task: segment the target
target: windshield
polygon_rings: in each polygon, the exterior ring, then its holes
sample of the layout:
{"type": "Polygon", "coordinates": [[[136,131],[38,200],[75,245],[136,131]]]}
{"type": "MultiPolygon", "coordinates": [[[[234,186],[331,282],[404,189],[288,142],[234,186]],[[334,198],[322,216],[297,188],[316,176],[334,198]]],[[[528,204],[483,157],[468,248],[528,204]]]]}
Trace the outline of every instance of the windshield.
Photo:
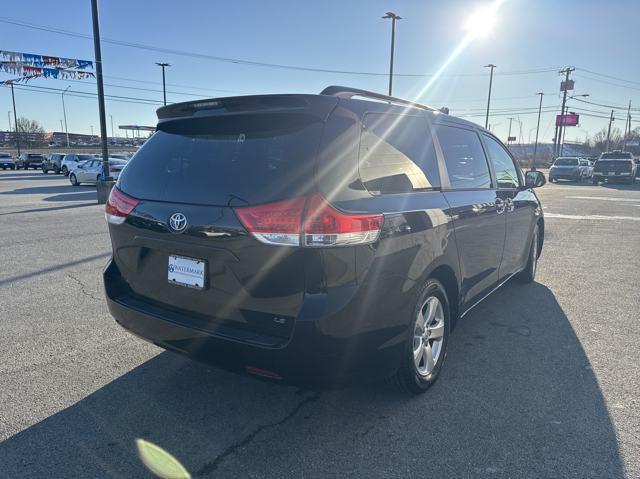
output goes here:
{"type": "Polygon", "coordinates": [[[574,158],[559,158],[555,160],[554,166],[577,166],[578,164],[578,159],[574,158]]]}
{"type": "Polygon", "coordinates": [[[627,160],[632,159],[632,155],[631,153],[619,152],[615,152],[613,153],[603,153],[601,156],[600,160],[618,159],[622,159],[627,160]]]}

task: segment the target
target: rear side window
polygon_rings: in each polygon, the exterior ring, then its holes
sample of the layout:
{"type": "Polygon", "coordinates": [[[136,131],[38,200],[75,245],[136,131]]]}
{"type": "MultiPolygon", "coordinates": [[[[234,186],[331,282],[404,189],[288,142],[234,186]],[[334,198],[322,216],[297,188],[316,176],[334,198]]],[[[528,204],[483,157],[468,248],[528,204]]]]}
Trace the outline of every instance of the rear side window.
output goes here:
{"type": "Polygon", "coordinates": [[[487,151],[495,171],[498,188],[514,189],[519,187],[520,183],[518,171],[511,157],[507,152],[504,147],[493,138],[483,134],[487,151]]]}
{"type": "Polygon", "coordinates": [[[360,141],[359,160],[359,171],[362,182],[370,193],[377,195],[426,191],[440,186],[438,167],[432,139],[425,120],[418,116],[369,113],[364,118],[360,141]]]}
{"type": "Polygon", "coordinates": [[[442,125],[436,125],[436,131],[447,169],[451,187],[455,189],[475,189],[491,187],[491,179],[487,162],[479,137],[474,131],[460,128],[442,125]]]}
{"type": "Polygon", "coordinates": [[[261,113],[257,114],[230,114],[217,117],[193,118],[160,124],[156,133],[147,141],[130,161],[119,177],[118,185],[124,192],[140,199],[223,206],[264,203],[301,195],[313,186],[314,165],[323,125],[317,117],[302,113],[261,113]]]}

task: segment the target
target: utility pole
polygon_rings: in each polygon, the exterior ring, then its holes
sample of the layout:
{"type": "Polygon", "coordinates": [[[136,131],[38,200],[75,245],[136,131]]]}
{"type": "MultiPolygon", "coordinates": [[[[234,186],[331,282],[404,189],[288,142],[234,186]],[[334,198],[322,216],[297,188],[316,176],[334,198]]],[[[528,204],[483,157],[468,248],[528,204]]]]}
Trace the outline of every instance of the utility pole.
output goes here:
{"type": "Polygon", "coordinates": [[[386,19],[391,19],[392,23],[391,40],[390,65],[389,78],[388,95],[391,96],[392,94],[393,70],[394,62],[395,36],[395,31],[396,21],[403,18],[399,16],[392,12],[388,12],[381,18],[386,19]]]}
{"type": "Polygon", "coordinates": [[[8,114],[9,127],[8,131],[10,132],[13,128],[11,122],[11,112],[10,110],[7,112],[8,114]]]}
{"type": "Polygon", "coordinates": [[[488,96],[486,113],[485,124],[485,128],[489,127],[488,126],[489,113],[490,109],[490,105],[492,86],[492,81],[494,68],[497,66],[493,64],[489,64],[484,66],[486,68],[490,68],[490,78],[488,96]]]}
{"type": "Polygon", "coordinates": [[[609,152],[610,139],[612,124],[614,120],[615,122],[614,115],[614,110],[612,110],[611,113],[608,129],[605,152],[609,152]]]}
{"type": "Polygon", "coordinates": [[[629,100],[629,104],[628,108],[627,117],[625,121],[625,127],[623,140],[622,151],[625,151],[627,142],[628,134],[630,134],[630,122],[631,100],[629,100]],[[626,131],[629,130],[628,132],[626,131]]]}
{"type": "Polygon", "coordinates": [[[163,94],[163,103],[166,107],[166,93],[165,72],[165,68],[172,65],[165,63],[156,62],[156,65],[160,66],[162,69],[162,74],[163,94]]]}
{"type": "Polygon", "coordinates": [[[545,92],[539,92],[536,94],[540,96],[539,104],[539,108],[537,122],[535,142],[533,158],[532,159],[532,163],[530,167],[531,170],[535,170],[535,162],[537,153],[539,133],[541,115],[541,111],[544,93],[545,92]]]}
{"type": "Polygon", "coordinates": [[[66,111],[64,97],[65,93],[69,90],[70,86],[68,86],[61,94],[62,98],[63,112],[65,128],[66,138],[67,148],[71,147],[70,146],[69,136],[68,132],[67,121],[66,111]]]}
{"type": "Polygon", "coordinates": [[[96,69],[96,79],[98,94],[100,129],[102,148],[102,178],[97,185],[97,199],[99,204],[106,203],[113,181],[110,175],[107,139],[107,133],[105,112],[104,93],[100,39],[99,23],[98,0],[91,0],[93,27],[93,34],[96,69]]]}
{"type": "Polygon", "coordinates": [[[111,127],[112,138],[115,138],[114,132],[113,121],[113,117],[114,116],[110,115],[110,119],[111,127]]]}
{"type": "Polygon", "coordinates": [[[14,118],[14,122],[16,137],[17,152],[19,156],[21,152],[20,147],[20,137],[17,119],[14,90],[13,83],[11,83],[11,88],[13,107],[14,118]]]}
{"type": "Polygon", "coordinates": [[[512,128],[512,121],[515,119],[511,117],[512,118],[508,118],[509,120],[509,125],[508,132],[507,143],[508,147],[510,145],[510,141],[512,128]]]}
{"type": "Polygon", "coordinates": [[[554,154],[557,155],[559,151],[560,139],[562,136],[564,128],[563,122],[564,118],[564,113],[566,104],[568,87],[569,85],[569,79],[570,73],[576,69],[572,67],[568,67],[564,70],[559,72],[565,74],[565,78],[563,92],[563,98],[561,110],[561,121],[559,127],[557,124],[556,132],[555,145],[555,149],[554,154]]]}

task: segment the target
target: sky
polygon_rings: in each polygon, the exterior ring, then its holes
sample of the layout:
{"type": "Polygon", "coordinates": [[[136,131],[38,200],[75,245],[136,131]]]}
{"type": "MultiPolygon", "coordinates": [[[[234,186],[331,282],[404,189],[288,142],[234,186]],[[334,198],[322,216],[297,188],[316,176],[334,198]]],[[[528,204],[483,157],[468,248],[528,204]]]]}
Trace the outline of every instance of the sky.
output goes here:
{"type": "MultiPolygon", "coordinates": [[[[632,101],[633,128],[640,126],[640,64],[637,45],[640,2],[636,0],[504,0],[496,14],[494,28],[460,48],[469,16],[493,0],[431,0],[295,1],[103,0],[99,6],[105,91],[108,132],[111,136],[111,117],[118,135],[118,124],[156,125],[155,109],[162,104],[161,70],[154,62],[167,62],[167,102],[176,102],[221,96],[272,93],[318,93],[328,85],[344,85],[387,93],[391,22],[380,17],[391,10],[403,18],[397,22],[393,94],[437,107],[449,106],[451,113],[484,125],[489,80],[487,64],[496,64],[489,122],[493,131],[505,141],[511,120],[513,135],[523,142],[534,141],[539,91],[545,92],[539,141],[551,142],[554,132],[554,119],[561,105],[559,69],[574,66],[575,94],[589,94],[588,98],[569,100],[569,110],[581,114],[580,126],[567,128],[566,140],[579,141],[608,126],[611,107],[615,107],[615,127],[624,128],[627,103],[632,101]],[[226,61],[221,58],[280,65],[276,67],[226,61]],[[435,79],[431,75],[440,69],[443,74],[435,79]],[[130,45],[113,44],[112,40],[130,45]]],[[[92,26],[90,0],[5,2],[0,17],[0,50],[93,60],[92,26]]],[[[99,131],[97,98],[81,98],[77,92],[96,93],[95,80],[41,79],[15,86],[17,115],[39,121],[47,131],[60,131],[63,112],[60,90],[71,87],[65,98],[69,132],[87,133],[99,131]]],[[[10,89],[0,85],[0,130],[9,127],[8,112],[12,110],[10,89]]],[[[16,77],[0,71],[0,81],[16,77]]]]}

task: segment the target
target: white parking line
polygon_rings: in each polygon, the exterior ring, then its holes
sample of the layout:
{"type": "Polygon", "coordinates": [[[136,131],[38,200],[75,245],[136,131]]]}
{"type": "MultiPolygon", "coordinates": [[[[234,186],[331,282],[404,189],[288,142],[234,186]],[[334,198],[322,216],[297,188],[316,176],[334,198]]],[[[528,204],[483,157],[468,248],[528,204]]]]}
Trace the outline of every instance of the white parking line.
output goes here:
{"type": "Polygon", "coordinates": [[[608,197],[588,196],[568,196],[565,198],[572,199],[576,199],[597,200],[608,201],[629,202],[640,202],[640,198],[632,198],[612,197],[608,197]]]}
{"type": "Polygon", "coordinates": [[[545,218],[561,219],[582,220],[613,220],[617,221],[621,220],[640,221],[640,217],[618,216],[591,215],[573,215],[563,214],[549,213],[545,212],[544,215],[545,218]]]}

